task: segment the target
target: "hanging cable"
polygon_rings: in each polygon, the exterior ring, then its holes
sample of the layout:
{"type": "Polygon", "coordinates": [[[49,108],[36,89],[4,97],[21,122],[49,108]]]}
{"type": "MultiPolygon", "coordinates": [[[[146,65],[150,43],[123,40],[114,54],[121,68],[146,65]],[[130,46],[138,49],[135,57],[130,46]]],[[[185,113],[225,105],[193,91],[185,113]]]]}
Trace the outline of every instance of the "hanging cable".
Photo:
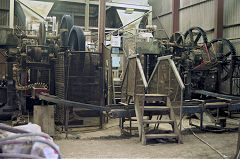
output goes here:
{"type": "Polygon", "coordinates": [[[194,136],[202,142],[208,146],[213,150],[219,154],[223,159],[227,159],[229,157],[223,154],[212,146],[204,140],[195,134],[191,128],[190,129],[191,131],[194,136]]]}

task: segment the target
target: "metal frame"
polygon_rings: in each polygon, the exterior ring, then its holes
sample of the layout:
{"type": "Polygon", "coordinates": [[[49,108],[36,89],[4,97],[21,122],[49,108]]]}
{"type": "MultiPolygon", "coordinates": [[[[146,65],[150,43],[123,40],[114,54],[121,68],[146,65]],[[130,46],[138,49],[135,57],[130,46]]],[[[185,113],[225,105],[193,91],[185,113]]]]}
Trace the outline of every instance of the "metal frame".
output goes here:
{"type": "Polygon", "coordinates": [[[158,61],[156,65],[148,82],[148,85],[150,85],[150,83],[152,80],[155,73],[156,72],[161,61],[168,60],[169,63],[172,70],[173,71],[181,90],[180,97],[180,124],[179,122],[180,127],[180,131],[181,133],[182,125],[182,121],[183,115],[182,117],[183,113],[182,111],[183,107],[183,94],[185,87],[182,80],[176,67],[175,64],[172,59],[172,55],[170,55],[166,56],[158,57],[158,61]]]}

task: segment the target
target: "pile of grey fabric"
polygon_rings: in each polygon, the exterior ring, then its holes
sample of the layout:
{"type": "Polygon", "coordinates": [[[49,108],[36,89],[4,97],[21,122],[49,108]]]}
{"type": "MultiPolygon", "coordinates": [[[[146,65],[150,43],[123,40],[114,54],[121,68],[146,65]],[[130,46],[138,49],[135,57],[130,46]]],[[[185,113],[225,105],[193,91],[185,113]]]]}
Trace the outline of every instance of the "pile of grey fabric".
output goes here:
{"type": "Polygon", "coordinates": [[[26,125],[11,127],[7,125],[0,123],[0,145],[1,149],[0,158],[23,158],[40,159],[44,158],[53,159],[61,159],[62,157],[59,148],[56,144],[54,144],[53,140],[49,135],[42,132],[41,133],[41,128],[39,125],[30,123],[26,125]]]}

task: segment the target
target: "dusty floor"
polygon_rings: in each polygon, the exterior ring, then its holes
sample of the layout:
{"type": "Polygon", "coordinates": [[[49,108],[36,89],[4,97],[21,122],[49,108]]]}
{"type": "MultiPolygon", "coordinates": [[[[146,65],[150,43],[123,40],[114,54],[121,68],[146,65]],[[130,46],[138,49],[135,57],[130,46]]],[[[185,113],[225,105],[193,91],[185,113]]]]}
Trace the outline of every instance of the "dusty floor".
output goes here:
{"type": "MultiPolygon", "coordinates": [[[[120,130],[118,126],[118,120],[114,119],[104,126],[104,130],[100,130],[97,128],[90,128],[72,129],[69,134],[68,139],[65,139],[65,134],[61,134],[55,139],[55,143],[59,146],[64,158],[183,158],[214,159],[221,158],[218,154],[193,136],[190,130],[186,128],[188,124],[185,122],[185,131],[183,131],[183,144],[172,143],[168,143],[152,141],[146,146],[141,145],[137,136],[132,137],[128,137],[125,135],[121,135],[120,130]]],[[[211,145],[229,158],[234,154],[236,150],[237,140],[237,132],[232,132],[218,133],[202,132],[196,131],[197,135],[206,141],[211,145]]]]}

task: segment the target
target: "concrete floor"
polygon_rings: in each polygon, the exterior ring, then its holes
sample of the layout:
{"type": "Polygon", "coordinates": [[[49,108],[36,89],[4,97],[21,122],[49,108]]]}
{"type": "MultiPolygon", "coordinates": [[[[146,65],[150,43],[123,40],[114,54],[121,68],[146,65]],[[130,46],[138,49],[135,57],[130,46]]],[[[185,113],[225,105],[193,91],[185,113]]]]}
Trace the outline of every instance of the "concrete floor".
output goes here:
{"type": "MultiPolygon", "coordinates": [[[[65,134],[59,134],[57,138],[53,141],[59,146],[64,158],[185,158],[204,159],[202,158],[211,159],[216,159],[221,158],[218,154],[200,141],[195,137],[194,137],[189,129],[184,130],[183,137],[183,144],[171,143],[162,142],[158,143],[154,141],[150,141],[149,145],[143,146],[139,141],[139,139],[136,134],[134,137],[129,137],[125,135],[121,135],[120,130],[118,126],[118,120],[114,119],[104,126],[104,130],[99,130],[96,128],[85,128],[77,129],[75,128],[71,130],[67,140],[65,138],[65,134]]],[[[229,158],[235,154],[238,134],[236,132],[228,133],[212,133],[200,132],[198,131],[197,135],[206,141],[211,145],[229,158]]],[[[184,122],[186,126],[188,122],[184,122]]]]}

